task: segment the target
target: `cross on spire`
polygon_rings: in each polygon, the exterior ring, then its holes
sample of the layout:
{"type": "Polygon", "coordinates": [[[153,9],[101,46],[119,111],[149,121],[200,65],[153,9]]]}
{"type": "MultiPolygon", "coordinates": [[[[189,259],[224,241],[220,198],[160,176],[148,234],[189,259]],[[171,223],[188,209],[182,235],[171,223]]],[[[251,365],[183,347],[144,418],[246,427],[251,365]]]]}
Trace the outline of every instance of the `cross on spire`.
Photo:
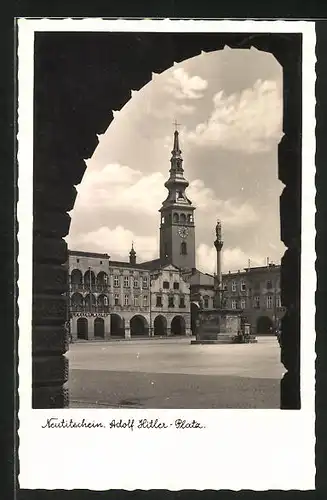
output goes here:
{"type": "Polygon", "coordinates": [[[178,123],[176,119],[175,120],[173,123],[174,127],[175,125],[175,130],[178,130],[178,126],[182,125],[178,123]]]}

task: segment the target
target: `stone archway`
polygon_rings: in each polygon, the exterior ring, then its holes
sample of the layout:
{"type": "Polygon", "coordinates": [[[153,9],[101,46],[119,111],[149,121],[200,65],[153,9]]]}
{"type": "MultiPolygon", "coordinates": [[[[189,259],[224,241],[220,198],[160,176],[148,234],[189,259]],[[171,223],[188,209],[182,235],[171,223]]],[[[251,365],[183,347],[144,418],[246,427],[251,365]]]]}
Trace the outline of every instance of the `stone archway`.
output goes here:
{"type": "Polygon", "coordinates": [[[175,335],[177,336],[186,334],[186,329],[185,320],[183,316],[178,315],[174,317],[171,322],[171,335],[175,335]]]}
{"type": "Polygon", "coordinates": [[[111,337],[116,337],[125,338],[125,327],[123,318],[119,315],[114,313],[110,315],[110,333],[111,337]]]}
{"type": "Polygon", "coordinates": [[[261,316],[257,318],[256,327],[256,332],[257,334],[266,335],[272,335],[273,333],[273,323],[272,319],[268,316],[261,316]]]}
{"type": "Polygon", "coordinates": [[[105,334],[105,324],[103,318],[97,317],[94,321],[94,337],[99,338],[104,338],[105,334]]]}
{"type": "Polygon", "coordinates": [[[77,338],[80,339],[84,340],[88,340],[88,320],[85,318],[82,317],[77,319],[77,338]]]}
{"type": "Polygon", "coordinates": [[[35,57],[34,90],[36,106],[34,124],[34,233],[33,320],[33,343],[35,347],[33,355],[33,408],[64,407],[68,402],[68,391],[64,389],[68,371],[68,361],[63,354],[67,348],[64,327],[67,316],[67,245],[63,238],[68,235],[70,220],[68,213],[72,210],[76,196],[76,186],[81,182],[86,166],[84,160],[91,157],[98,143],[98,135],[105,131],[113,118],[112,110],[120,110],[131,97],[131,90],[138,90],[151,80],[152,72],[159,73],[171,67],[176,62],[191,58],[201,53],[221,49],[225,46],[244,49],[252,47],[272,53],[283,67],[284,107],[283,129],[284,135],[279,146],[279,178],[285,185],[280,201],[282,240],[286,247],[281,269],[284,306],[287,310],[282,323],[283,337],[288,339],[282,346],[282,361],[287,370],[281,385],[281,407],[291,409],[300,407],[299,349],[300,329],[299,315],[300,305],[301,206],[300,202],[301,160],[301,34],[225,33],[127,33],[123,35],[115,33],[56,33],[36,32],[35,37],[35,57]],[[49,342],[48,329],[55,326],[55,333],[49,342]],[[52,371],[47,370],[46,357],[51,361],[52,371]],[[53,57],[49,72],[49,53],[53,57]]]}
{"type": "Polygon", "coordinates": [[[148,336],[149,334],[149,328],[148,323],[144,316],[140,315],[136,315],[131,318],[130,323],[130,329],[131,337],[136,336],[148,336]]]}
{"type": "Polygon", "coordinates": [[[154,320],[154,335],[157,336],[166,336],[167,334],[167,319],[162,315],[158,315],[154,320]]]}

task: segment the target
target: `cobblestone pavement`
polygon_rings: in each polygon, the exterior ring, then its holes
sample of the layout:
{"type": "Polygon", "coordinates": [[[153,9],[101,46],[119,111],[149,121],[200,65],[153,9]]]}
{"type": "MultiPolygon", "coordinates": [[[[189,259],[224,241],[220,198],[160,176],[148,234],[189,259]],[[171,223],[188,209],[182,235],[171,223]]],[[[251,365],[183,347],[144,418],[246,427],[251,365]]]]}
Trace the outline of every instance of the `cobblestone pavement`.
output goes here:
{"type": "Polygon", "coordinates": [[[70,376],[69,383],[71,407],[173,408],[278,408],[280,380],[284,371],[280,361],[280,351],[276,337],[259,337],[258,344],[227,345],[190,345],[190,339],[137,340],[118,342],[77,343],[72,345],[68,354],[70,365],[70,376]]]}

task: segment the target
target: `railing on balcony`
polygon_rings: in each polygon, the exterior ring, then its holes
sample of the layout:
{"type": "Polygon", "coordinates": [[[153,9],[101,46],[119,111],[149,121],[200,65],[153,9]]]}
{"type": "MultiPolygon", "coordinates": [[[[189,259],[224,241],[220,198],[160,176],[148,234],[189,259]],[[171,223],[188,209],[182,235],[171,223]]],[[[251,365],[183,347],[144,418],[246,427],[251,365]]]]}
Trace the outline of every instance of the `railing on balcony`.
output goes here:
{"type": "Polygon", "coordinates": [[[107,284],[93,284],[85,283],[71,283],[70,286],[71,291],[85,291],[89,292],[91,291],[96,293],[105,292],[109,292],[109,285],[107,284]]]}

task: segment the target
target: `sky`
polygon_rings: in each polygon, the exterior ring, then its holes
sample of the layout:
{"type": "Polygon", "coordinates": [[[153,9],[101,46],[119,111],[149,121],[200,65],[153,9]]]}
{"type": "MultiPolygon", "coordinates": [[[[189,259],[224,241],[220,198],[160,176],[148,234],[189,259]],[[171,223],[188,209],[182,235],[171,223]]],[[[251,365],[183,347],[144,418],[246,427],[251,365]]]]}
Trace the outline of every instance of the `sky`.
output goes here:
{"type": "Polygon", "coordinates": [[[220,51],[205,53],[176,65],[159,75],[154,73],[151,81],[139,91],[132,91],[132,97],[120,111],[114,111],[114,119],[104,134],[99,137],[99,144],[91,159],[86,160],[87,168],[81,184],[76,186],[78,193],[71,215],[70,233],[66,239],[70,249],[106,253],[114,260],[127,260],[133,240],[138,262],[159,257],[159,209],[167,193],[164,183],[168,179],[175,119],[179,124],[180,145],[183,157],[184,176],[190,184],[186,192],[195,207],[197,268],[204,272],[215,273],[215,250],[213,245],[216,220],[221,218],[224,241],[222,264],[223,272],[246,268],[250,258],[251,266],[264,265],[268,259],[278,264],[285,248],[280,240],[279,197],[284,186],[278,179],[278,143],[282,136],[282,68],[272,55],[255,49],[225,49],[220,51]]]}

